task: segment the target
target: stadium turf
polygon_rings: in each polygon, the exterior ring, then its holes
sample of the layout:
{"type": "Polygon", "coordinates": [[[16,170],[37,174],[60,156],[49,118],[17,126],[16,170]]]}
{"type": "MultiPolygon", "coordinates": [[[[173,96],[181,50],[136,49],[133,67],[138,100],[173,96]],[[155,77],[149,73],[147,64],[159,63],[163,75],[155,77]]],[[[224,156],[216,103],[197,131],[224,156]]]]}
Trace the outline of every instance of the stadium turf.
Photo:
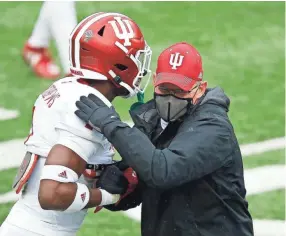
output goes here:
{"type": "MultiPolygon", "coordinates": [[[[208,81],[210,86],[221,86],[230,97],[231,103],[229,114],[240,143],[254,142],[284,135],[284,72],[285,68],[284,57],[284,2],[76,2],[79,20],[90,14],[99,11],[118,11],[131,17],[140,25],[147,40],[153,51],[153,58],[152,69],[155,70],[156,60],[161,50],[178,41],[186,41],[196,46],[202,55],[204,67],[204,79],[208,81]]],[[[0,121],[0,142],[16,138],[23,138],[28,134],[31,120],[31,109],[34,101],[40,93],[50,85],[51,81],[40,80],[34,76],[21,59],[21,52],[23,45],[29,36],[38,14],[41,4],[37,2],[0,2],[0,43],[0,106],[13,109],[17,109],[22,113],[18,119],[5,121],[0,121]]],[[[103,211],[95,215],[90,213],[84,223],[79,235],[121,235],[130,236],[139,235],[140,224],[120,214],[103,211]]],[[[284,201],[285,196],[284,191],[279,190],[248,197],[251,212],[254,218],[273,219],[284,219],[285,212],[284,201]]],[[[274,164],[284,164],[284,150],[270,152],[246,158],[244,162],[246,168],[253,168],[258,166],[274,164]]],[[[9,191],[16,170],[0,171],[0,194],[9,191]]],[[[118,98],[114,104],[124,121],[129,119],[128,110],[134,99],[128,101],[118,98]]],[[[0,224],[11,207],[11,203],[0,205],[0,224]]],[[[151,85],[146,93],[146,99],[151,98],[153,91],[151,85]]],[[[55,57],[57,52],[53,47],[55,57]]]]}

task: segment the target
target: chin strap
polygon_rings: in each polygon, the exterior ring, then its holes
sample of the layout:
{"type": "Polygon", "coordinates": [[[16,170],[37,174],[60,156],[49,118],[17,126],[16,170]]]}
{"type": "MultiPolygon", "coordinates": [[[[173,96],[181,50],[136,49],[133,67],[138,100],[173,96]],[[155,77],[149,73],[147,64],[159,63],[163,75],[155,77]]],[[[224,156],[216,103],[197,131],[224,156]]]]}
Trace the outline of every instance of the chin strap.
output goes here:
{"type": "Polygon", "coordinates": [[[138,92],[137,95],[137,99],[138,101],[132,104],[130,108],[130,111],[133,111],[134,110],[141,105],[144,104],[144,93],[142,93],[138,92]]]}

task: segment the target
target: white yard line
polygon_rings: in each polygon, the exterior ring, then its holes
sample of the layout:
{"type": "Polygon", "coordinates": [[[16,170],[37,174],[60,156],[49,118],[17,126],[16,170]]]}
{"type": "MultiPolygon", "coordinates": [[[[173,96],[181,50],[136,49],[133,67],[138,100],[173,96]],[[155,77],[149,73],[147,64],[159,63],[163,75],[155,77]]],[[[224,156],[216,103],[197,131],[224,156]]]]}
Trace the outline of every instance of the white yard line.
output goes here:
{"type": "MultiPolygon", "coordinates": [[[[12,192],[13,191],[0,195],[0,204],[2,204],[12,202],[16,202],[18,200],[19,196],[20,195],[17,195],[14,191],[12,192]]],[[[1,225],[1,221],[0,223],[1,225]]]]}
{"type": "Polygon", "coordinates": [[[255,236],[285,236],[286,234],[286,232],[285,221],[279,220],[255,220],[253,221],[254,225],[254,228],[255,236]]]}
{"type": "Polygon", "coordinates": [[[0,170],[16,167],[17,167],[20,165],[25,153],[24,139],[16,139],[14,140],[3,142],[0,143],[0,157],[1,163],[0,170]]]}
{"type": "Polygon", "coordinates": [[[9,110],[2,107],[0,107],[0,121],[3,120],[7,120],[17,118],[19,115],[19,111],[15,110],[9,110]]]}
{"type": "Polygon", "coordinates": [[[251,169],[248,169],[244,170],[245,185],[247,190],[247,195],[252,195],[279,189],[284,189],[285,187],[286,171],[285,165],[267,165],[269,166],[264,166],[251,169]]]}
{"type": "Polygon", "coordinates": [[[277,150],[285,148],[285,137],[279,137],[281,138],[276,138],[260,142],[247,144],[243,145],[240,146],[242,155],[244,157],[271,151],[277,150]]]}

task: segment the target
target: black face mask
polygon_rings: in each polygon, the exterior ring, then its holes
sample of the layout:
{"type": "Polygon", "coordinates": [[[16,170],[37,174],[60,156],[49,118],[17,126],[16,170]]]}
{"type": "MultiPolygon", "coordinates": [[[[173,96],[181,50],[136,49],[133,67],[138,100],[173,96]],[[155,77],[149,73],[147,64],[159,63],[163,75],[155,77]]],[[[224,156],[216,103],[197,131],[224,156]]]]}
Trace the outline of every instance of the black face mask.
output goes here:
{"type": "Polygon", "coordinates": [[[158,113],[163,120],[167,122],[172,122],[185,115],[188,111],[194,107],[192,100],[193,99],[186,99],[178,98],[172,95],[162,95],[154,94],[155,104],[156,102],[156,108],[158,112],[158,113]]]}

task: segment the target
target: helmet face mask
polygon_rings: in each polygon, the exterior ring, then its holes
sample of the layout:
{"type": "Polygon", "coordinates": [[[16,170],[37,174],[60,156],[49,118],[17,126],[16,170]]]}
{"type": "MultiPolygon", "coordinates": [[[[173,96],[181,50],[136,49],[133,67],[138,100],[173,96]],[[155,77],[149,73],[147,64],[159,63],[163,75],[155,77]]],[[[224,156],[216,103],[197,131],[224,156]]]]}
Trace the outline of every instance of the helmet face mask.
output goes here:
{"type": "Polygon", "coordinates": [[[145,48],[146,49],[137,51],[135,58],[137,63],[138,69],[138,74],[134,80],[133,82],[133,86],[135,90],[136,93],[141,92],[139,93],[144,93],[149,83],[152,73],[152,72],[150,68],[151,64],[152,52],[150,47],[148,46],[146,42],[145,43],[145,48]]]}
{"type": "Polygon", "coordinates": [[[132,87],[125,83],[121,83],[121,86],[125,87],[128,91],[130,93],[126,96],[121,96],[125,98],[131,97],[137,94],[138,93],[144,93],[149,83],[152,73],[151,69],[150,69],[152,54],[151,48],[148,46],[146,42],[145,41],[145,46],[144,50],[138,50],[135,55],[136,56],[130,55],[130,56],[132,60],[136,65],[138,69],[138,71],[134,78],[132,85],[132,87]]]}
{"type": "Polygon", "coordinates": [[[150,48],[147,44],[139,27],[133,20],[126,16],[118,13],[98,13],[85,18],[73,31],[70,38],[70,54],[71,72],[74,76],[82,78],[98,80],[109,80],[118,88],[123,87],[128,91],[128,95],[123,97],[130,97],[139,92],[143,93],[147,86],[151,76],[151,72],[150,67],[152,52],[150,48]]]}

